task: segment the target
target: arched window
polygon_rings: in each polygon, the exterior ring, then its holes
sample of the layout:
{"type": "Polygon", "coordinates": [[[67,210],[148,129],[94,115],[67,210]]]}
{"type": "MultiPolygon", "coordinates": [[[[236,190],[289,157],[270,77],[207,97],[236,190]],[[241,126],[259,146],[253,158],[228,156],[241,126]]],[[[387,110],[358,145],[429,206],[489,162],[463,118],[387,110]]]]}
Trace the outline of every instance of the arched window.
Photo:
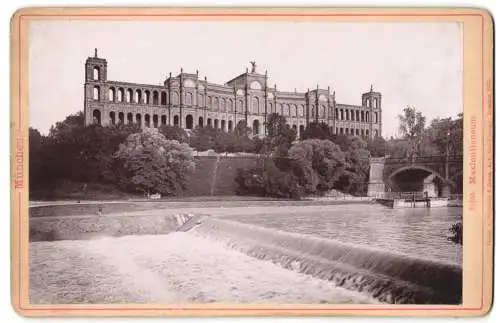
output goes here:
{"type": "Polygon", "coordinates": [[[285,116],[289,116],[290,114],[290,105],[288,104],[287,103],[284,107],[284,114],[285,116]]]}
{"type": "Polygon", "coordinates": [[[207,98],[207,107],[210,109],[212,109],[212,98],[213,97],[209,96],[207,98]]]}
{"type": "Polygon", "coordinates": [[[142,103],[142,94],[141,90],[136,90],[135,95],[134,102],[137,103],[142,103]]]}
{"type": "Polygon", "coordinates": [[[224,131],[226,131],[226,121],[225,120],[221,120],[221,129],[224,131]]]}
{"type": "Polygon", "coordinates": [[[259,127],[259,122],[258,120],[254,120],[253,123],[253,134],[254,136],[259,134],[259,130],[260,126],[259,127]]]}
{"type": "Polygon", "coordinates": [[[231,99],[229,99],[228,102],[229,102],[227,107],[227,111],[230,112],[234,112],[233,100],[231,99]]]}
{"type": "Polygon", "coordinates": [[[101,114],[100,110],[96,109],[93,112],[93,123],[96,124],[101,125],[101,114]]]}
{"type": "Polygon", "coordinates": [[[115,89],[116,88],[113,87],[109,88],[108,93],[108,100],[111,101],[115,101],[115,89]]]}
{"type": "Polygon", "coordinates": [[[356,129],[355,132],[356,135],[359,136],[359,129],[356,129]]]}
{"type": "Polygon", "coordinates": [[[132,100],[133,93],[131,89],[127,89],[126,96],[126,102],[130,103],[132,100]]]}
{"type": "Polygon", "coordinates": [[[150,104],[151,97],[150,95],[150,91],[148,90],[147,89],[144,93],[144,103],[146,104],[150,104]]]}
{"type": "Polygon", "coordinates": [[[316,118],[316,110],[314,106],[311,106],[310,114],[310,118],[316,118]]]}
{"type": "Polygon", "coordinates": [[[217,129],[219,128],[219,120],[218,119],[214,119],[214,128],[217,129]]]}
{"type": "Polygon", "coordinates": [[[229,120],[228,123],[228,131],[232,131],[233,129],[233,124],[232,120],[229,120]]]}
{"type": "Polygon", "coordinates": [[[355,115],[354,110],[349,111],[351,112],[350,119],[352,121],[356,120],[355,119],[355,115]]]}
{"type": "Polygon", "coordinates": [[[127,116],[127,124],[132,124],[133,122],[133,115],[132,113],[128,113],[127,116]]]}
{"type": "Polygon", "coordinates": [[[162,115],[161,118],[161,123],[162,125],[166,125],[167,121],[167,119],[166,115],[162,115]]]}
{"type": "Polygon", "coordinates": [[[378,107],[378,99],[377,98],[373,98],[373,107],[376,108],[378,107]]]}
{"type": "Polygon", "coordinates": [[[369,134],[369,130],[366,130],[366,135],[368,138],[369,134]]]}
{"type": "Polygon", "coordinates": [[[93,91],[93,99],[95,100],[99,100],[100,98],[100,90],[99,86],[94,86],[93,91]]]}
{"type": "Polygon", "coordinates": [[[145,114],[144,119],[145,128],[146,127],[150,127],[151,122],[150,117],[150,115],[149,114],[145,114]]]}
{"type": "Polygon", "coordinates": [[[93,79],[96,80],[100,80],[100,71],[99,66],[98,68],[97,66],[93,68],[93,79]]]}
{"type": "Polygon", "coordinates": [[[279,111],[276,112],[279,114],[284,115],[285,111],[284,110],[284,106],[283,104],[279,104],[279,111]]]}
{"type": "Polygon", "coordinates": [[[304,115],[304,106],[302,105],[300,105],[298,109],[298,115],[301,117],[305,116],[304,115]]]}
{"type": "Polygon", "coordinates": [[[211,118],[207,118],[207,126],[210,127],[212,126],[212,119],[211,118]]]}
{"type": "Polygon", "coordinates": [[[189,129],[193,129],[193,119],[192,115],[187,115],[186,118],[186,128],[189,129]]]}
{"type": "Polygon", "coordinates": [[[119,88],[118,91],[117,101],[119,102],[123,102],[124,96],[124,90],[123,88],[119,88]]]}
{"type": "Polygon", "coordinates": [[[165,106],[167,103],[167,97],[166,92],[161,92],[161,105],[165,106]]]}
{"type": "Polygon", "coordinates": [[[174,117],[174,126],[179,126],[179,117],[180,116],[176,115],[174,117]]]}
{"type": "Polygon", "coordinates": [[[304,129],[304,125],[300,125],[299,128],[299,138],[302,139],[303,139],[304,129]]]}
{"type": "Polygon", "coordinates": [[[272,103],[268,103],[267,113],[271,113],[275,112],[273,110],[273,105],[272,103]]]}
{"type": "Polygon", "coordinates": [[[377,137],[378,137],[378,130],[374,130],[374,136],[377,137]]]}
{"type": "Polygon", "coordinates": [[[360,121],[360,117],[359,112],[360,111],[356,110],[356,121],[360,122],[358,121],[360,121]]]}
{"type": "Polygon", "coordinates": [[[116,123],[116,117],[115,112],[111,111],[109,114],[110,122],[111,125],[115,125],[116,123]]]}
{"type": "Polygon", "coordinates": [[[120,124],[124,124],[124,114],[123,112],[119,112],[118,117],[118,123],[120,124]]]}
{"type": "Polygon", "coordinates": [[[157,114],[154,114],[153,117],[153,126],[154,128],[158,128],[159,118],[157,114]]]}
{"type": "Polygon", "coordinates": [[[292,117],[296,117],[297,115],[297,108],[295,104],[291,104],[290,107],[290,112],[292,117]]]}
{"type": "Polygon", "coordinates": [[[259,98],[257,97],[253,97],[252,100],[252,113],[257,114],[259,114],[259,98]]]}
{"type": "Polygon", "coordinates": [[[365,114],[362,110],[361,112],[361,122],[364,122],[365,120],[365,114]]]}
{"type": "Polygon", "coordinates": [[[377,112],[374,112],[374,122],[377,123],[378,123],[378,116],[377,112]]]}
{"type": "Polygon", "coordinates": [[[159,105],[159,93],[156,91],[154,91],[153,94],[153,105],[159,105]]]}
{"type": "Polygon", "coordinates": [[[198,121],[198,125],[199,127],[203,127],[203,117],[199,117],[198,121]]]}
{"type": "Polygon", "coordinates": [[[141,125],[141,122],[142,118],[141,114],[137,113],[136,116],[136,123],[140,125],[141,125]]]}
{"type": "Polygon", "coordinates": [[[243,100],[239,100],[239,107],[238,111],[243,113],[244,111],[244,107],[243,100]]]}
{"type": "Polygon", "coordinates": [[[203,96],[204,95],[200,94],[198,96],[198,103],[197,101],[198,106],[199,106],[203,107],[204,105],[203,100],[203,96]]]}

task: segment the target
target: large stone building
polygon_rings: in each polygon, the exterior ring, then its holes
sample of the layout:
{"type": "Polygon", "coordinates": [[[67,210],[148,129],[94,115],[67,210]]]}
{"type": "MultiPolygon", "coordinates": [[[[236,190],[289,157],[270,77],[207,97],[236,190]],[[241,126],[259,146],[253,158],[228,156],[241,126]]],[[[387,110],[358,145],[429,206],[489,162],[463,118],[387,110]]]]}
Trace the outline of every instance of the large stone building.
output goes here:
{"type": "Polygon", "coordinates": [[[143,127],[158,127],[162,125],[174,125],[190,130],[198,126],[210,126],[230,132],[241,120],[252,128],[255,135],[264,136],[266,119],[270,113],[276,112],[284,116],[299,136],[311,122],[324,122],[329,126],[332,132],[341,134],[345,133],[367,137],[373,137],[381,134],[381,94],[372,90],[361,95],[361,105],[352,105],[337,103],[334,90],[317,88],[304,92],[292,92],[278,91],[276,85],[269,87],[267,71],[263,74],[257,73],[255,62],[252,62],[252,69],[236,77],[222,85],[208,82],[206,78],[200,79],[198,74],[181,72],[175,76],[170,75],[162,85],[150,85],[107,80],[107,60],[99,57],[96,48],[94,57],[89,57],[85,64],[85,125],[96,123],[104,125],[120,123],[138,123],[143,127]]]}

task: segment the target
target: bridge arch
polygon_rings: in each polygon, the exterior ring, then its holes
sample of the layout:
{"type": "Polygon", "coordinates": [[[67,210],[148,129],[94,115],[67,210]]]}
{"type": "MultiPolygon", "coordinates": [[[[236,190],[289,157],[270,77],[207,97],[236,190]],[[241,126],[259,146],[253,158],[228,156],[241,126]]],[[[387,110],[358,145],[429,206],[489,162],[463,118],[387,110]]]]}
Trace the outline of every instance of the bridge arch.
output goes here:
{"type": "Polygon", "coordinates": [[[457,184],[453,180],[444,178],[444,176],[434,169],[421,165],[407,165],[394,170],[387,178],[386,182],[391,188],[397,191],[423,191],[436,190],[435,196],[441,196],[445,187],[457,188],[457,184]]]}

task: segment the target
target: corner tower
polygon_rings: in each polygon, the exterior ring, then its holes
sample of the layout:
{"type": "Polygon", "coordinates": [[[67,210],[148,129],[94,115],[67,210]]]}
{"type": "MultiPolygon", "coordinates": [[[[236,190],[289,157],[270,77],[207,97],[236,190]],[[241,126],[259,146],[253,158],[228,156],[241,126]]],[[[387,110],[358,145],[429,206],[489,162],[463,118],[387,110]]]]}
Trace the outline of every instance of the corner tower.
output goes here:
{"type": "Polygon", "coordinates": [[[366,117],[365,116],[365,120],[369,123],[369,134],[372,139],[377,136],[381,136],[382,128],[382,96],[380,92],[374,92],[373,85],[370,87],[370,91],[362,94],[362,107],[364,108],[366,117]]]}
{"type": "Polygon", "coordinates": [[[96,48],[94,52],[94,57],[88,57],[85,63],[85,74],[84,97],[84,106],[85,124],[86,126],[94,123],[102,124],[103,111],[105,96],[105,83],[107,80],[107,59],[99,58],[97,52],[96,48]]]}

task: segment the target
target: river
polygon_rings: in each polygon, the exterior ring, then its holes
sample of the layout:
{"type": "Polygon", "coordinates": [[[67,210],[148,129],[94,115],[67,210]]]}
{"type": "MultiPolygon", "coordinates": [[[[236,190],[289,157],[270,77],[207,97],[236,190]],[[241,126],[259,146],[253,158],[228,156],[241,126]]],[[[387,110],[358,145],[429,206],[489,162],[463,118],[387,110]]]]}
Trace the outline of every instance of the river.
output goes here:
{"type": "Polygon", "coordinates": [[[358,205],[326,206],[322,209],[313,208],[309,211],[283,208],[283,212],[273,212],[257,214],[242,214],[235,216],[227,216],[228,219],[285,231],[310,235],[360,245],[365,245],[387,251],[405,254],[447,263],[462,264],[462,246],[447,240],[448,230],[452,224],[461,221],[462,209],[458,207],[393,209],[375,204],[366,205],[360,204],[358,205]]]}

